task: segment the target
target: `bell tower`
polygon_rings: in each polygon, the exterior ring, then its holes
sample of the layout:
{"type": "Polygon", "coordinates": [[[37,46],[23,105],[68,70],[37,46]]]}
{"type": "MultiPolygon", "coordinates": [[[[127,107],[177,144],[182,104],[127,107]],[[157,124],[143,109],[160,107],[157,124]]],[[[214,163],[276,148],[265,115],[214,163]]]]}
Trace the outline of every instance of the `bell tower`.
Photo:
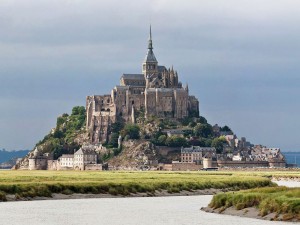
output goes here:
{"type": "Polygon", "coordinates": [[[148,50],[144,61],[142,67],[142,71],[145,77],[145,80],[150,82],[152,80],[158,76],[158,63],[155,56],[153,52],[152,37],[151,24],[150,27],[150,33],[148,43],[148,50]]]}

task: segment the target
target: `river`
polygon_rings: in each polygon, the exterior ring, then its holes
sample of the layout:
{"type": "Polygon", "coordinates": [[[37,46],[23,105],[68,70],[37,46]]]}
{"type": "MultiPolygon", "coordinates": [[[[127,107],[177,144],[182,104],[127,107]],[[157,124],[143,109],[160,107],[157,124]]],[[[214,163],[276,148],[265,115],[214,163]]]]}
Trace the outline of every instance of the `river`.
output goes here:
{"type": "Polygon", "coordinates": [[[122,198],[83,199],[61,200],[49,200],[22,202],[8,202],[0,203],[0,224],[15,225],[85,225],[95,224],[98,225],[116,225],[120,224],[125,225],[203,225],[277,225],[292,224],[287,222],[275,222],[225,215],[213,214],[200,211],[200,208],[208,205],[212,197],[213,196],[178,196],[166,197],[122,198]]]}

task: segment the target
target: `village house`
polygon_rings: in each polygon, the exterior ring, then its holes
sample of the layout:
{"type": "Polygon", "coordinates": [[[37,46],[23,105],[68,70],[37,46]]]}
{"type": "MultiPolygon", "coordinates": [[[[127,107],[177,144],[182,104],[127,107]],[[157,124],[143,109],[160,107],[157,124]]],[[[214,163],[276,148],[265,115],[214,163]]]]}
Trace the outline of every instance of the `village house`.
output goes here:
{"type": "Polygon", "coordinates": [[[83,147],[78,150],[78,151],[74,153],[74,164],[73,166],[75,170],[85,170],[85,168],[89,165],[93,165],[97,164],[97,155],[95,151],[90,149],[91,148],[85,147],[83,147]]]}
{"type": "Polygon", "coordinates": [[[216,149],[212,147],[207,147],[193,146],[191,147],[185,148],[181,148],[181,162],[184,163],[195,163],[202,164],[202,158],[208,153],[216,154],[216,149]]]}
{"type": "Polygon", "coordinates": [[[59,158],[57,163],[59,164],[59,168],[62,170],[72,170],[74,167],[74,162],[73,164],[74,159],[74,155],[72,154],[64,154],[60,157],[59,158]]]}

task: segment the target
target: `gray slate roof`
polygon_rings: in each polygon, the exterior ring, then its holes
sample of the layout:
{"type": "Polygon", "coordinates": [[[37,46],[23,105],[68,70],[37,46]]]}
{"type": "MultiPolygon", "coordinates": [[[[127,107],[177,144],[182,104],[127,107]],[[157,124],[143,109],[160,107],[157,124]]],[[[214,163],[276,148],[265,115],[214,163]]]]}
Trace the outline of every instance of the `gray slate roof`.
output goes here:
{"type": "Polygon", "coordinates": [[[76,155],[84,155],[82,154],[87,155],[97,155],[95,151],[93,150],[95,149],[91,149],[88,147],[83,146],[85,147],[81,147],[78,151],[73,154],[76,155]]]}
{"type": "Polygon", "coordinates": [[[159,64],[158,69],[158,70],[160,73],[164,71],[165,70],[167,70],[165,66],[160,66],[159,64]]]}
{"type": "Polygon", "coordinates": [[[145,58],[144,62],[153,62],[157,63],[156,57],[155,56],[152,50],[153,49],[148,49],[148,51],[145,58]]]}
{"type": "Polygon", "coordinates": [[[140,80],[145,80],[145,79],[143,74],[123,74],[121,78],[125,79],[140,80]]]}
{"type": "Polygon", "coordinates": [[[217,150],[213,147],[205,147],[195,146],[191,146],[193,147],[183,148],[181,149],[181,153],[185,153],[200,152],[206,152],[204,153],[210,152],[215,153],[216,151],[217,150]]]}
{"type": "Polygon", "coordinates": [[[58,158],[74,158],[74,155],[72,154],[64,154],[60,157],[58,158]]]}

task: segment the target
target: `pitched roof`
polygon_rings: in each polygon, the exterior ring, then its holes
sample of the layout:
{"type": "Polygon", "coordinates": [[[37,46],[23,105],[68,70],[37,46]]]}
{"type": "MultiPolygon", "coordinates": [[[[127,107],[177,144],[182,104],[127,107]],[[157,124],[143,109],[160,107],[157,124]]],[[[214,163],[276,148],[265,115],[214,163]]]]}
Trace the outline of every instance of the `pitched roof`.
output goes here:
{"type": "Polygon", "coordinates": [[[143,74],[123,74],[121,78],[122,80],[122,78],[125,79],[141,80],[145,80],[145,79],[143,74]]]}
{"type": "Polygon", "coordinates": [[[155,56],[152,50],[153,49],[148,49],[148,51],[145,58],[144,62],[153,62],[157,63],[156,57],[155,56]]]}
{"type": "Polygon", "coordinates": [[[96,154],[95,150],[88,147],[88,146],[84,146],[82,147],[77,151],[73,154],[75,155],[96,155],[96,154]]]}
{"type": "Polygon", "coordinates": [[[58,158],[74,158],[74,155],[72,154],[64,154],[60,157],[58,158]]]}
{"type": "Polygon", "coordinates": [[[160,66],[159,64],[158,69],[158,71],[160,72],[164,72],[162,71],[167,70],[165,66],[160,66]]]}

